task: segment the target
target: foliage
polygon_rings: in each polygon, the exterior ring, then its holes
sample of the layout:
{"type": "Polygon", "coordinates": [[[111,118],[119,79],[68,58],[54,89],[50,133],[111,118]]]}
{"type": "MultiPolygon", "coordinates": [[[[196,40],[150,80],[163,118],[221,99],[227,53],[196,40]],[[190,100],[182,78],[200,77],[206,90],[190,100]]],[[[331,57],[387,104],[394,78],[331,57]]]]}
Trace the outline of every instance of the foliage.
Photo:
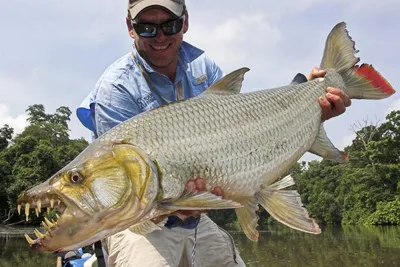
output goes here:
{"type": "Polygon", "coordinates": [[[81,139],[71,140],[69,137],[68,121],[69,123],[71,112],[68,107],[59,107],[54,114],[47,114],[44,109],[43,105],[32,105],[27,110],[29,125],[25,128],[23,132],[12,138],[13,133],[13,129],[6,125],[0,129],[0,177],[3,177],[0,181],[0,223],[9,211],[16,212],[16,201],[17,197],[21,192],[30,187],[40,183],[46,180],[70,161],[88,145],[87,141],[82,138],[81,139]]]}

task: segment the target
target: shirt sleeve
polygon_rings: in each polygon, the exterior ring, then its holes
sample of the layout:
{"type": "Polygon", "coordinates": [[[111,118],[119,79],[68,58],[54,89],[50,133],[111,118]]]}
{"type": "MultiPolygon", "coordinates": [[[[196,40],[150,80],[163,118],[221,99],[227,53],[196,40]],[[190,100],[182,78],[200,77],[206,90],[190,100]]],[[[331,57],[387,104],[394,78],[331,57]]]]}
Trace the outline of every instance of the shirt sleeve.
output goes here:
{"type": "Polygon", "coordinates": [[[102,135],[109,130],[122,122],[135,116],[141,112],[141,111],[138,105],[133,99],[133,98],[122,85],[111,85],[111,88],[102,88],[102,90],[107,92],[108,99],[100,99],[92,104],[94,105],[92,115],[93,117],[95,133],[94,134],[96,138],[102,135]]]}
{"type": "Polygon", "coordinates": [[[224,75],[223,71],[221,69],[214,61],[207,57],[206,56],[206,60],[208,68],[207,67],[208,75],[208,84],[211,85],[220,80],[224,75]]]}

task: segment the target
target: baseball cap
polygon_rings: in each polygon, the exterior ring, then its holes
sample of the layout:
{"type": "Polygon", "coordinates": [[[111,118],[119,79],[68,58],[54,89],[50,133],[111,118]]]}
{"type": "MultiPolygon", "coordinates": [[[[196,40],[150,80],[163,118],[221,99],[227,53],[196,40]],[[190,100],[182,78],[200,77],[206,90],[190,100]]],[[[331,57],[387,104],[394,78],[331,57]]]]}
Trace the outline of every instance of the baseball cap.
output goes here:
{"type": "Polygon", "coordinates": [[[128,0],[128,12],[129,12],[132,19],[136,18],[137,15],[142,11],[147,8],[151,6],[160,6],[165,8],[178,17],[182,15],[184,11],[185,7],[185,0],[128,0]]]}

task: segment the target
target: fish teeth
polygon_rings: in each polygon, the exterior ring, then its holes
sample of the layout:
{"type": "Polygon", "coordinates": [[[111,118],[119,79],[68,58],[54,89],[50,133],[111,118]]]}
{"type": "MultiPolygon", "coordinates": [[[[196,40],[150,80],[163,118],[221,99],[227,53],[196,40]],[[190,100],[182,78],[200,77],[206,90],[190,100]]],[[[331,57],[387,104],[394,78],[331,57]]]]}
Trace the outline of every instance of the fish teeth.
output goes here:
{"type": "Polygon", "coordinates": [[[47,207],[47,214],[51,213],[50,212],[50,207],[47,207]]]}
{"type": "Polygon", "coordinates": [[[21,213],[21,204],[18,204],[17,208],[18,214],[19,216],[21,213]]]}
{"type": "Polygon", "coordinates": [[[55,224],[54,224],[49,220],[45,217],[45,219],[44,217],[45,222],[49,228],[51,228],[55,226],[55,224]]]}
{"type": "Polygon", "coordinates": [[[36,206],[35,210],[36,216],[39,217],[39,210],[36,206]]]}
{"type": "Polygon", "coordinates": [[[29,219],[29,215],[30,205],[31,204],[27,203],[25,205],[25,211],[26,221],[30,220],[29,219]]]}
{"type": "Polygon", "coordinates": [[[42,239],[46,236],[45,235],[41,233],[41,232],[36,229],[35,228],[34,232],[37,237],[37,238],[42,239]]]}
{"type": "Polygon", "coordinates": [[[28,234],[26,234],[24,235],[26,239],[30,246],[31,246],[36,243],[35,242],[34,240],[30,238],[28,234]]]}
{"type": "Polygon", "coordinates": [[[44,222],[46,221],[42,221],[41,225],[47,230],[50,230],[50,227],[44,222]]]}
{"type": "Polygon", "coordinates": [[[36,203],[38,210],[41,211],[41,200],[39,199],[36,203]]]}
{"type": "Polygon", "coordinates": [[[50,206],[52,210],[54,208],[54,204],[55,200],[54,199],[50,199],[50,206]]]}

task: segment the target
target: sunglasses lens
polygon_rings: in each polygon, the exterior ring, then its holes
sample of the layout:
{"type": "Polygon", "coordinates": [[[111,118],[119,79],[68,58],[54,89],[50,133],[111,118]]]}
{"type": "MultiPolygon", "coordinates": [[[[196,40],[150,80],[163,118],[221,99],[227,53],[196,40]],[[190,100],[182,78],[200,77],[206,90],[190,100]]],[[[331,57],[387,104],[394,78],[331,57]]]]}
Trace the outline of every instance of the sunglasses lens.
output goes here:
{"type": "Polygon", "coordinates": [[[137,34],[142,37],[147,38],[156,37],[158,28],[161,28],[164,34],[167,36],[173,35],[181,31],[183,26],[184,19],[183,18],[179,18],[174,20],[163,23],[158,25],[156,24],[136,23],[132,23],[132,25],[137,34]]]}
{"type": "Polygon", "coordinates": [[[142,37],[146,37],[146,38],[150,37],[154,37],[155,36],[157,32],[157,28],[153,25],[147,24],[133,24],[134,30],[135,28],[136,33],[142,37]]]}
{"type": "Polygon", "coordinates": [[[165,35],[170,36],[168,35],[173,35],[181,31],[182,29],[183,24],[183,20],[184,19],[180,18],[179,19],[172,21],[167,22],[161,25],[161,27],[165,35]]]}

